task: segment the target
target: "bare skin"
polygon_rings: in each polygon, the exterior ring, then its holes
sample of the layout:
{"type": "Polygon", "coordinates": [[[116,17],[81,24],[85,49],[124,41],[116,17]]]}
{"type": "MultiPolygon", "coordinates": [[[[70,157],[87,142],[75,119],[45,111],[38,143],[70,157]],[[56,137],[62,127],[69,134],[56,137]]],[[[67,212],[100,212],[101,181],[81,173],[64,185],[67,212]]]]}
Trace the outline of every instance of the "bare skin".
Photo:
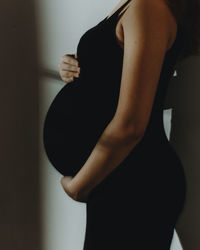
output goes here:
{"type": "Polygon", "coordinates": [[[80,69],[78,61],[76,58],[77,58],[77,54],[67,54],[62,57],[60,62],[58,66],[59,68],[59,72],[62,80],[67,83],[72,82],[74,79],[74,77],[79,77],[80,71],[80,69]]]}
{"type": "Polygon", "coordinates": [[[73,199],[77,201],[86,201],[91,190],[97,185],[124,160],[129,153],[143,137],[149,120],[151,111],[164,58],[166,52],[172,45],[175,38],[177,26],[173,16],[164,0],[134,0],[129,3],[129,7],[122,17],[118,25],[120,31],[123,31],[123,35],[118,38],[124,37],[123,43],[124,45],[124,55],[120,93],[117,108],[113,118],[103,132],[89,157],[78,173],[73,178],[69,177],[62,177],[61,183],[66,193],[73,199]]]}
{"type": "MultiPolygon", "coordinates": [[[[122,49],[124,48],[124,34],[123,29],[124,19],[125,13],[119,20],[117,23],[115,31],[115,34],[118,42],[122,49]]],[[[169,41],[167,50],[168,49],[170,49],[174,41],[176,36],[177,26],[175,19],[172,15],[168,17],[170,18],[169,22],[171,23],[171,35],[169,41]]],[[[107,19],[110,18],[113,13],[124,4],[127,0],[120,1],[118,5],[116,7],[110,14],[107,19]]],[[[128,8],[131,2],[129,2],[123,9],[119,14],[120,15],[128,8]]],[[[132,1],[136,1],[138,0],[134,0],[132,1]]]]}

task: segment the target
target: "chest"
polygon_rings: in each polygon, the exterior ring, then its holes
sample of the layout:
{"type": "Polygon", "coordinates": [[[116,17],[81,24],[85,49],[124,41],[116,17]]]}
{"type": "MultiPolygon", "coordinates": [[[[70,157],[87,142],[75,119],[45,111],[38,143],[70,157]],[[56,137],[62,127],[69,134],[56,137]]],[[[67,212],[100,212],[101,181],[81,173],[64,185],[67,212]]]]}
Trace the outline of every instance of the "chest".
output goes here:
{"type": "Polygon", "coordinates": [[[77,49],[77,56],[81,67],[87,67],[96,65],[97,66],[103,64],[104,66],[112,64],[115,62],[121,63],[123,58],[123,28],[120,20],[116,23],[108,21],[104,19],[96,25],[90,29],[85,32],[81,37],[78,44],[77,49]]]}

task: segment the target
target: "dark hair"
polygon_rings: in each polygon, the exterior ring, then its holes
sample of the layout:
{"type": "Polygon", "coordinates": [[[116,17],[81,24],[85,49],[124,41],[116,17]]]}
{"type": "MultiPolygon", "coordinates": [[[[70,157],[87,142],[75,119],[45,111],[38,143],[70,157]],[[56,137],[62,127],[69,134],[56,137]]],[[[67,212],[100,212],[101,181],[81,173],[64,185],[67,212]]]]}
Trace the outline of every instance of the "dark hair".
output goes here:
{"type": "Polygon", "coordinates": [[[200,0],[166,0],[166,1],[174,16],[177,22],[180,26],[182,31],[183,31],[183,48],[181,54],[179,58],[180,61],[190,56],[195,55],[200,55],[200,0]]]}

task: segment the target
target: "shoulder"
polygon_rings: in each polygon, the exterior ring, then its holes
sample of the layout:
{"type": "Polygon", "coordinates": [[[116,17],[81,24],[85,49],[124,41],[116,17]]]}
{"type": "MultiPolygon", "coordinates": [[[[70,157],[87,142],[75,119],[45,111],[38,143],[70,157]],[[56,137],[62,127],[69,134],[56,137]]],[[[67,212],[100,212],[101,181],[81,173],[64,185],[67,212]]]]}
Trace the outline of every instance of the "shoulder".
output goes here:
{"type": "Polygon", "coordinates": [[[167,4],[166,0],[131,0],[128,7],[126,12],[127,14],[123,16],[127,16],[127,18],[132,15],[137,15],[138,17],[141,15],[148,15],[145,17],[150,18],[148,17],[154,18],[152,17],[156,18],[158,17],[163,19],[161,20],[174,18],[173,15],[168,5],[167,4]]]}
{"type": "Polygon", "coordinates": [[[123,27],[124,33],[128,34],[132,32],[134,36],[136,32],[140,32],[140,34],[152,35],[155,34],[163,36],[165,34],[168,38],[168,48],[172,44],[175,38],[177,30],[177,24],[175,19],[165,0],[133,0],[129,2],[129,6],[125,12],[121,19],[122,29],[123,27]]]}

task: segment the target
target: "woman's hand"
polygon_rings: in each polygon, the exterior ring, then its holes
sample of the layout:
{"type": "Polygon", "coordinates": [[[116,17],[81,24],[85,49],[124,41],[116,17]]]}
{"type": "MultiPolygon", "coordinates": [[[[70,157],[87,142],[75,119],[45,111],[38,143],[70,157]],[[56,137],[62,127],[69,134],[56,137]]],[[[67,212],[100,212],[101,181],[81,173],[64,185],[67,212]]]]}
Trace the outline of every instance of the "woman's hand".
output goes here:
{"type": "Polygon", "coordinates": [[[63,81],[68,83],[73,81],[74,79],[74,77],[79,77],[80,71],[80,69],[78,61],[76,58],[77,58],[77,54],[67,54],[62,57],[60,62],[58,66],[59,67],[59,71],[61,78],[63,81]]]}
{"type": "Polygon", "coordinates": [[[64,190],[73,200],[81,202],[87,202],[87,200],[89,193],[85,193],[80,191],[75,191],[72,186],[73,185],[69,185],[73,183],[71,182],[73,178],[72,176],[65,176],[63,177],[62,177],[60,181],[62,186],[64,190]]]}

